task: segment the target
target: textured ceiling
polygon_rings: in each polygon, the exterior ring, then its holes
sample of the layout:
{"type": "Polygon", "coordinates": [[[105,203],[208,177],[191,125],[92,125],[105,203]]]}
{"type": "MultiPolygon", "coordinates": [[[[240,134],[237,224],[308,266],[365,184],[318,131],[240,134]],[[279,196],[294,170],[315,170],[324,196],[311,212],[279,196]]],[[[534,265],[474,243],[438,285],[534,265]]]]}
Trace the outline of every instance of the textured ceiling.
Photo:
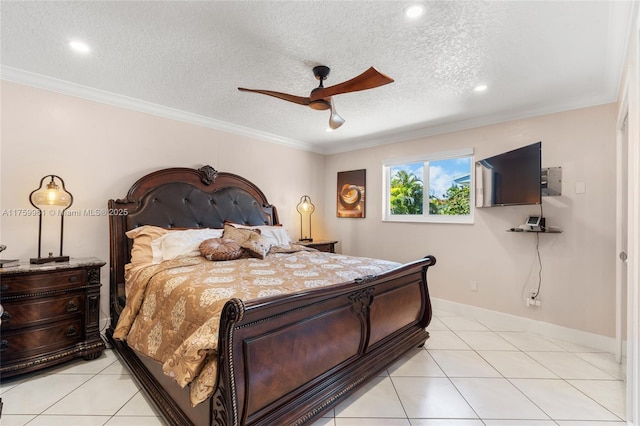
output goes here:
{"type": "Polygon", "coordinates": [[[2,78],[101,99],[120,99],[144,109],[144,105],[202,124],[328,153],[412,138],[444,131],[616,101],[633,2],[617,1],[425,1],[426,14],[410,22],[402,13],[411,2],[395,1],[55,1],[1,1],[0,6],[2,78]],[[327,132],[329,113],[258,94],[239,92],[236,87],[273,90],[306,97],[317,84],[310,69],[319,63],[332,68],[325,87],[347,80],[373,66],[396,81],[376,89],[334,96],[335,108],[347,122],[335,132],[327,132]],[[71,39],[84,40],[92,49],[88,55],[78,55],[67,47],[71,39]],[[480,94],[472,89],[484,83],[489,88],[480,94]]]}

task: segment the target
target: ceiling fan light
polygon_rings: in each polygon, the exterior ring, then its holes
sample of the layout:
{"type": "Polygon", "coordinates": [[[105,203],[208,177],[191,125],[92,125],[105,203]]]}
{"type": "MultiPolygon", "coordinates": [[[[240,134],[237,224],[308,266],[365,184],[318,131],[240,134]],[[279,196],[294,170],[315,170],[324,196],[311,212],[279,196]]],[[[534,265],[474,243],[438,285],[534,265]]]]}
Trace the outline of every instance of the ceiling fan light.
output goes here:
{"type": "Polygon", "coordinates": [[[331,130],[335,130],[337,129],[344,124],[345,120],[338,116],[339,120],[335,120],[332,115],[332,117],[329,123],[331,130]]]}
{"type": "Polygon", "coordinates": [[[345,120],[336,112],[333,100],[333,98],[330,98],[329,103],[331,108],[331,112],[329,122],[330,128],[334,130],[338,128],[343,124],[344,124],[345,120]]]}

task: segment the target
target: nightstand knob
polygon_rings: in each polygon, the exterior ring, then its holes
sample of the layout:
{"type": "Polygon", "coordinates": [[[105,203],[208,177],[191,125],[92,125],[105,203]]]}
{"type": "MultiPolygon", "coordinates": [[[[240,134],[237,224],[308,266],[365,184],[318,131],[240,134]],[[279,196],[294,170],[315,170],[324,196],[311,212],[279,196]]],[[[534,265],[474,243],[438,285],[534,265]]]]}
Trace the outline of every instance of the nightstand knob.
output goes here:
{"type": "Polygon", "coordinates": [[[0,321],[3,323],[7,323],[11,320],[11,316],[9,312],[5,311],[4,311],[0,317],[0,321]]]}
{"type": "Polygon", "coordinates": [[[65,336],[69,337],[73,337],[73,336],[77,335],[77,331],[75,327],[73,326],[71,326],[66,330],[65,335],[65,336]]]}
{"type": "Polygon", "coordinates": [[[0,288],[2,291],[6,291],[10,289],[8,288],[10,288],[8,284],[2,284],[2,286],[0,288]]]}
{"type": "Polygon", "coordinates": [[[9,349],[9,344],[7,340],[3,340],[1,341],[0,342],[0,352],[3,352],[9,349]]]}
{"type": "Polygon", "coordinates": [[[66,312],[73,312],[77,311],[79,307],[75,300],[71,300],[67,303],[66,308],[66,312]]]}
{"type": "Polygon", "coordinates": [[[74,275],[70,277],[69,276],[69,281],[72,282],[76,282],[78,279],[79,278],[75,275],[74,275]]]}

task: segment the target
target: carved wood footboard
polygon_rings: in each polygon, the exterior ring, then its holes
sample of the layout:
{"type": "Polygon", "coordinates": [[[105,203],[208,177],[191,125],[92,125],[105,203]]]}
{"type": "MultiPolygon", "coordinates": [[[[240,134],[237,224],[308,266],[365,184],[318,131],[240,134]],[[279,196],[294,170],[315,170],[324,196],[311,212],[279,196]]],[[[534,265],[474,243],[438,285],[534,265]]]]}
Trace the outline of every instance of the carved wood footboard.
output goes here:
{"type": "Polygon", "coordinates": [[[435,258],[427,257],[381,276],[360,280],[355,284],[347,284],[291,296],[245,304],[236,298],[228,303],[223,314],[220,341],[218,389],[213,402],[215,424],[273,425],[278,424],[302,424],[320,415],[383,369],[409,349],[422,345],[429,336],[425,329],[432,317],[426,281],[426,269],[435,263],[435,258]]]}

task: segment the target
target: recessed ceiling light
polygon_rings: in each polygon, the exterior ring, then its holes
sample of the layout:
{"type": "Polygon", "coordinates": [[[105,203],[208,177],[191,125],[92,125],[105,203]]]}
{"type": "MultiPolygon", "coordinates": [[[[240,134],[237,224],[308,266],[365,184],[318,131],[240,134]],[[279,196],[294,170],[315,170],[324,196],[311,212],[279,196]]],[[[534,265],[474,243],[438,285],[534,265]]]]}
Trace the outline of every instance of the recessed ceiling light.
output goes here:
{"type": "Polygon", "coordinates": [[[405,15],[407,18],[414,19],[424,14],[425,10],[425,8],[423,4],[415,4],[411,5],[405,9],[405,15]]]}
{"type": "Polygon", "coordinates": [[[69,42],[69,44],[70,48],[75,51],[79,53],[86,54],[90,52],[91,50],[89,46],[85,43],[81,41],[75,40],[73,40],[69,42]]]}
{"type": "Polygon", "coordinates": [[[488,86],[486,85],[479,85],[474,88],[474,91],[478,92],[482,92],[487,90],[488,86]]]}

